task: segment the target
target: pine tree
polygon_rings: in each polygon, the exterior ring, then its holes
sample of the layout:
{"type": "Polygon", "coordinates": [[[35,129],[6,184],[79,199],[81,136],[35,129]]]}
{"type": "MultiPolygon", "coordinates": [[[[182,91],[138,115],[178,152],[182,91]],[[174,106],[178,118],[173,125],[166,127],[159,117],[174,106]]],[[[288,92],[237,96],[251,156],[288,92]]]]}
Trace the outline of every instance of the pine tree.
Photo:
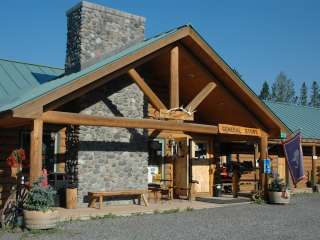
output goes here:
{"type": "Polygon", "coordinates": [[[260,93],[259,98],[263,100],[270,100],[270,92],[269,85],[267,81],[264,81],[264,82],[261,89],[260,93]]]}
{"type": "Polygon", "coordinates": [[[299,104],[305,106],[308,104],[308,100],[307,97],[308,99],[307,92],[307,86],[305,82],[303,82],[303,83],[300,90],[299,104]]]}
{"type": "Polygon", "coordinates": [[[320,99],[319,86],[317,82],[315,80],[312,84],[311,91],[311,93],[309,105],[313,107],[320,107],[320,99]]]}
{"type": "Polygon", "coordinates": [[[273,101],[280,102],[285,102],[294,103],[296,99],[295,95],[294,84],[292,80],[288,78],[287,77],[283,72],[280,72],[272,86],[272,94],[271,98],[273,101]]]}

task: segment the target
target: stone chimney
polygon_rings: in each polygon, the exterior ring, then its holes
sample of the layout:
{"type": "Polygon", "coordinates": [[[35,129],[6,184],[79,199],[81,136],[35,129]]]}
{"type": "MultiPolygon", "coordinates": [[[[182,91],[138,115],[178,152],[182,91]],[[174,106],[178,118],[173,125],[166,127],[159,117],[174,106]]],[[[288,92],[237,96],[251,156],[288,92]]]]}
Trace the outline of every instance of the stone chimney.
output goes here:
{"type": "Polygon", "coordinates": [[[99,5],[84,1],[83,1],[73,7],[66,13],[67,17],[67,44],[65,70],[67,74],[79,71],[95,63],[101,59],[112,55],[140,41],[144,41],[145,18],[140,16],[134,15],[99,5]]]}

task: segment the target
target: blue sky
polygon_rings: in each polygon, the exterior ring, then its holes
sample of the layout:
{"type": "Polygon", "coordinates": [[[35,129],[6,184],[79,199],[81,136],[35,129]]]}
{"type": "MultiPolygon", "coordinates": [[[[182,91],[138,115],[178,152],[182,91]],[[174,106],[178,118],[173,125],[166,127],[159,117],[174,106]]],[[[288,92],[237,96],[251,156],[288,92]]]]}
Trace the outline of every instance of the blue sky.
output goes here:
{"type": "MultiPolygon", "coordinates": [[[[310,87],[313,80],[320,81],[320,1],[316,0],[241,0],[197,0],[169,0],[154,1],[142,0],[93,0],[97,3],[147,17],[146,32],[147,37],[186,23],[191,23],[209,43],[230,65],[241,73],[244,79],[253,90],[259,91],[263,81],[267,80],[271,83],[280,71],[284,72],[295,82],[297,91],[304,80],[310,87]]],[[[64,65],[66,42],[66,10],[80,1],[76,0],[56,0],[52,1],[34,0],[23,1],[19,0],[1,0],[0,17],[0,58],[11,59],[62,67],[64,65]]]]}

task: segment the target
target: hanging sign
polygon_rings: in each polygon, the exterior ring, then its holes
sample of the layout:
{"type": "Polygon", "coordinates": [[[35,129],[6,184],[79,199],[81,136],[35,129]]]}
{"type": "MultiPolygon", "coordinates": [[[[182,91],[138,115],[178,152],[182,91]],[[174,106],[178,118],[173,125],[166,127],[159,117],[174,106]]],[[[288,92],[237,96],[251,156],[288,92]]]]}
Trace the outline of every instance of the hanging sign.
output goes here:
{"type": "Polygon", "coordinates": [[[265,159],[263,160],[264,172],[266,174],[270,174],[271,172],[271,163],[270,159],[265,159]]]}
{"type": "Polygon", "coordinates": [[[219,133],[224,134],[240,135],[253,136],[259,137],[261,136],[261,132],[260,129],[254,128],[250,128],[239,126],[224,124],[218,124],[219,133]]]}

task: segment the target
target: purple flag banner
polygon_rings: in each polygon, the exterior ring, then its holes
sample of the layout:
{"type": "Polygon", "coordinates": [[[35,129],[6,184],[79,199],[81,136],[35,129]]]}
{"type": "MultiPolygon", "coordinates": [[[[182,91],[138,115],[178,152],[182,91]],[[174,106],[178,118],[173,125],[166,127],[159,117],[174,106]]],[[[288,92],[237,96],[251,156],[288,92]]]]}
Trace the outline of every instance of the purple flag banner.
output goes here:
{"type": "Polygon", "coordinates": [[[283,143],[283,146],[286,159],[287,160],[290,172],[293,182],[295,185],[301,180],[305,178],[304,171],[304,161],[302,148],[301,143],[301,134],[300,132],[295,135],[295,136],[288,140],[283,143]]]}

